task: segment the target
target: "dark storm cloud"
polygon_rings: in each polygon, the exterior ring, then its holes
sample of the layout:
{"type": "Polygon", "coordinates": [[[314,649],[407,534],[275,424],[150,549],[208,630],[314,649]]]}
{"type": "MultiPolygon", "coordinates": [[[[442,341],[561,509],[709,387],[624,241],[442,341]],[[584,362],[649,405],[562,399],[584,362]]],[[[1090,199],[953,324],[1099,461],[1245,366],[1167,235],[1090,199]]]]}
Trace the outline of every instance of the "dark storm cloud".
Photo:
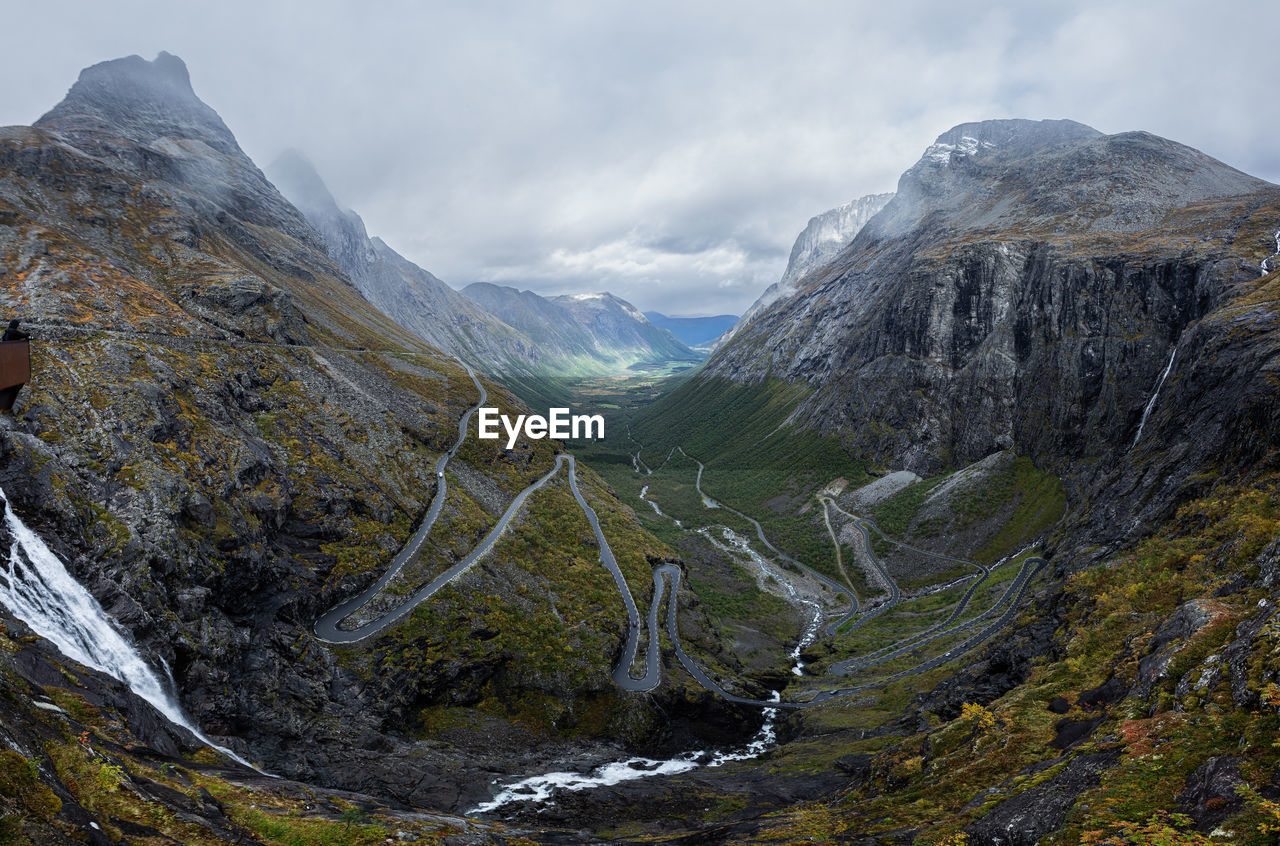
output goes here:
{"type": "Polygon", "coordinates": [[[741,311],[782,271],[793,238],[811,216],[862,194],[888,190],[937,134],[959,122],[994,117],[1071,117],[1110,132],[1141,128],[1182,141],[1266,179],[1280,178],[1274,143],[1279,127],[1261,40],[1277,21],[1269,3],[1140,3],[1133,0],[1053,4],[855,3],[583,3],[404,3],[32,4],[5,12],[8,32],[52,33],[57,37],[9,38],[1,58],[0,122],[28,124],[59,99],[83,66],[109,58],[168,50],[187,60],[197,92],[218,111],[261,165],[289,145],[305,150],[343,203],[363,214],[370,231],[456,286],[483,279],[546,291],[612,290],[642,306],[675,313],[741,311]]]}

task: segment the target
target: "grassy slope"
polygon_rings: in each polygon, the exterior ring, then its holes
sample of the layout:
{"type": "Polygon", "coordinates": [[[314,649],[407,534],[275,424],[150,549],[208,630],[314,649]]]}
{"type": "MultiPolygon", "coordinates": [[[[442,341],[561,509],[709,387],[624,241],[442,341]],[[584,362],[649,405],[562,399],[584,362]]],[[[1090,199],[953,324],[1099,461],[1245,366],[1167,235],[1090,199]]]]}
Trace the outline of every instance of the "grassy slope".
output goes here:
{"type": "MultiPolygon", "coordinates": [[[[1255,558],[1280,531],[1280,476],[1271,475],[1243,485],[1222,485],[1210,495],[1184,507],[1163,531],[1105,566],[1069,578],[1062,603],[1070,610],[1060,634],[1064,652],[1036,663],[1027,682],[986,705],[996,724],[983,730],[971,719],[932,715],[930,729],[906,738],[884,738],[857,746],[876,755],[870,783],[780,816],[760,842],[788,842],[799,836],[831,837],[853,831],[869,834],[905,828],[921,829],[923,843],[940,843],[1005,799],[1051,777],[1061,766],[1028,774],[1026,767],[1054,763],[1061,754],[1047,745],[1058,717],[1045,709],[1050,698],[1061,695],[1071,700],[1114,674],[1131,683],[1151,634],[1183,602],[1198,600],[1211,619],[1188,640],[1179,642],[1167,676],[1157,681],[1149,698],[1127,700],[1102,712],[1071,711],[1074,720],[1105,712],[1105,722],[1089,739],[1061,758],[1112,748],[1124,750],[1119,765],[1105,774],[1102,786],[1082,794],[1063,829],[1045,842],[1065,844],[1079,842],[1087,830],[1118,831],[1121,823],[1146,824],[1156,812],[1177,810],[1175,798],[1189,774],[1210,756],[1229,751],[1240,758],[1245,782],[1263,788],[1280,764],[1280,748],[1271,742],[1280,725],[1268,685],[1280,669],[1280,629],[1274,622],[1264,628],[1245,665],[1252,704],[1240,709],[1233,704],[1230,679],[1214,656],[1236,637],[1236,624],[1259,615],[1264,592],[1254,587],[1216,595],[1237,573],[1256,578],[1255,558]],[[1205,681],[1180,698],[1173,691],[1184,678],[1205,681]],[[993,785],[997,789],[974,808],[967,805],[976,792],[993,785]]],[[[1275,818],[1261,802],[1245,803],[1217,842],[1271,843],[1259,827],[1275,818]]],[[[804,742],[781,750],[779,765],[791,770],[816,766],[836,753],[804,742]]],[[[830,728],[864,724],[857,714],[837,706],[816,717],[830,728]]],[[[890,685],[876,700],[890,702],[901,685],[890,685]]],[[[1185,831],[1178,843],[1207,842],[1185,831]]],[[[841,743],[840,754],[856,750],[841,743]]],[[[1026,612],[1024,624],[1038,612],[1026,612]]]]}
{"type": "Polygon", "coordinates": [[[819,436],[784,422],[805,394],[805,388],[775,381],[752,385],[737,385],[728,380],[695,378],[685,382],[636,416],[632,427],[636,440],[644,444],[647,462],[678,445],[706,465],[701,484],[705,493],[759,520],[773,544],[809,566],[837,577],[830,541],[822,526],[820,512],[811,507],[810,494],[839,476],[856,485],[868,479],[863,463],[848,454],[836,438],[819,436]]]}

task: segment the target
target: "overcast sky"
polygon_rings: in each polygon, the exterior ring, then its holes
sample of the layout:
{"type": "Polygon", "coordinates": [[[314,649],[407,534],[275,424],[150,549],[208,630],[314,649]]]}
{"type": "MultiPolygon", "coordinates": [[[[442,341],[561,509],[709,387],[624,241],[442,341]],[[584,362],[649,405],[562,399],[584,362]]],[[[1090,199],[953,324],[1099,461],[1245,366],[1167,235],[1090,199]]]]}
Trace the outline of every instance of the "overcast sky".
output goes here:
{"type": "Polygon", "coordinates": [[[1073,118],[1109,133],[1142,128],[1194,146],[1247,172],[1280,183],[1280,105],[1270,40],[1280,20],[1275,2],[1160,3],[1112,0],[1063,3],[659,2],[294,2],[116,2],[8,3],[3,16],[7,37],[0,53],[0,124],[29,124],[60,99],[83,67],[109,58],[168,50],[187,61],[196,93],[217,110],[261,167],[291,145],[311,157],[341,203],[361,213],[370,232],[456,287],[487,280],[547,293],[610,290],[642,307],[674,314],[740,313],[782,273],[793,240],[811,216],[858,196],[888,190],[937,135],[959,122],[1000,117],[1073,118]]]}

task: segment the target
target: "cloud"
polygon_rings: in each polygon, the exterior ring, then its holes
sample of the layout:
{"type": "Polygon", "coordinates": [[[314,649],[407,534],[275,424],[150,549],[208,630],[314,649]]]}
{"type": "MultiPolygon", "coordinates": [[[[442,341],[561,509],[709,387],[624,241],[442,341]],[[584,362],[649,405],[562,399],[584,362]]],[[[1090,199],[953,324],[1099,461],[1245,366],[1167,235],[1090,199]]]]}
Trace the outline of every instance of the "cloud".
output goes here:
{"type": "Polygon", "coordinates": [[[645,308],[678,313],[740,311],[781,274],[793,239],[811,216],[862,194],[888,190],[938,133],[962,121],[994,117],[1071,117],[1110,132],[1142,128],[1188,143],[1263,178],[1280,179],[1277,122],[1261,34],[1273,17],[1268,3],[1168,3],[1158,11],[1132,0],[1031,4],[815,2],[583,2],[451,4],[326,2],[265,4],[235,1],[182,8],[138,1],[108,4],[56,2],[6,12],[9,31],[36,31],[57,20],[57,39],[12,39],[0,58],[7,89],[0,106],[3,123],[28,123],[58,100],[83,65],[122,55],[170,50],[187,60],[197,92],[225,118],[247,151],[263,164],[289,145],[306,151],[339,197],[392,246],[456,286],[483,279],[553,292],[609,289],[645,308]]]}

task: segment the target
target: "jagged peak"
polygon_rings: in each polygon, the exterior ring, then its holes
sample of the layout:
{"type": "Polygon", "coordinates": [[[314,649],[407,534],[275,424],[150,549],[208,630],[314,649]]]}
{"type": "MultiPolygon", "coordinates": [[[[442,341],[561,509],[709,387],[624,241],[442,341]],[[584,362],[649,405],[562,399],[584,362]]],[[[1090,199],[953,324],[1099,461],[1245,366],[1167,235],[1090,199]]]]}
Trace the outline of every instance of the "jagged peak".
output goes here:
{"type": "Polygon", "coordinates": [[[145,141],[167,138],[199,140],[224,153],[243,155],[233,134],[217,113],[195,94],[186,65],[179,57],[162,51],[151,61],[133,55],[96,64],[84,69],[63,100],[36,122],[35,126],[68,134],[104,134],[145,141]]]}

